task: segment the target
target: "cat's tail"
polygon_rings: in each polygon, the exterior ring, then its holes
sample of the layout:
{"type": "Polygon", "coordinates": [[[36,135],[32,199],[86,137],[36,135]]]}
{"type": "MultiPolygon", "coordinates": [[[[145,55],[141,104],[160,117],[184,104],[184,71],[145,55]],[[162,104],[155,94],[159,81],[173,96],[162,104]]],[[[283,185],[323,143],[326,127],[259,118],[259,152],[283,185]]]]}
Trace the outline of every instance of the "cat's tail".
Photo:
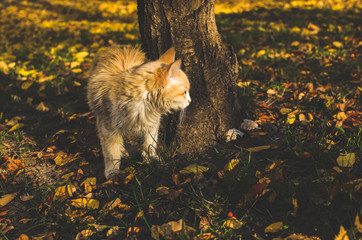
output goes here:
{"type": "Polygon", "coordinates": [[[146,55],[137,47],[123,47],[111,46],[97,53],[93,61],[92,65],[90,69],[90,75],[96,72],[98,73],[102,72],[107,73],[117,73],[125,71],[139,65],[143,64],[146,60],[146,55]]]}

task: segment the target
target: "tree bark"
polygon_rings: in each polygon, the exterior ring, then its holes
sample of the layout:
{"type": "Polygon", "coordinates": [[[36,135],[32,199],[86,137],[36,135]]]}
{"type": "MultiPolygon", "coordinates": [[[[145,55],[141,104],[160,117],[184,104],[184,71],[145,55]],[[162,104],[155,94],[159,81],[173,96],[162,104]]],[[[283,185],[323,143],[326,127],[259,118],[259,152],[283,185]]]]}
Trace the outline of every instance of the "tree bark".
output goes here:
{"type": "Polygon", "coordinates": [[[236,126],[238,113],[235,84],[238,74],[238,65],[236,56],[232,49],[225,48],[217,29],[214,11],[214,0],[194,0],[190,1],[180,0],[138,0],[138,11],[139,23],[143,47],[150,59],[156,59],[172,45],[176,50],[176,58],[182,58],[185,73],[189,78],[191,85],[190,93],[192,101],[186,112],[186,116],[181,125],[174,124],[174,119],[168,122],[168,129],[173,129],[171,136],[181,153],[189,153],[202,152],[213,147],[229,128],[236,126]]]}

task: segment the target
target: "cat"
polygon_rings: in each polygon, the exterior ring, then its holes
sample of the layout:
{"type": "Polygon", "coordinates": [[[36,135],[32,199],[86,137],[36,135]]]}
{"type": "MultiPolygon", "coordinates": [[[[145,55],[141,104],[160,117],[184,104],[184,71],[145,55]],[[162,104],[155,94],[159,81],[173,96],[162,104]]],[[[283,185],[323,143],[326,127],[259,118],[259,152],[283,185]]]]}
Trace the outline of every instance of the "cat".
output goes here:
{"type": "Polygon", "coordinates": [[[181,59],[175,60],[175,48],[171,47],[155,61],[148,61],[145,54],[137,47],[118,47],[112,46],[96,54],[89,72],[87,91],[88,104],[96,119],[96,125],[105,163],[105,176],[107,180],[119,174],[121,158],[128,156],[124,143],[125,136],[140,136],[144,138],[142,156],[145,162],[157,158],[156,150],[159,127],[162,116],[173,111],[184,110],[192,101],[189,93],[190,85],[188,78],[181,68],[181,59]]]}

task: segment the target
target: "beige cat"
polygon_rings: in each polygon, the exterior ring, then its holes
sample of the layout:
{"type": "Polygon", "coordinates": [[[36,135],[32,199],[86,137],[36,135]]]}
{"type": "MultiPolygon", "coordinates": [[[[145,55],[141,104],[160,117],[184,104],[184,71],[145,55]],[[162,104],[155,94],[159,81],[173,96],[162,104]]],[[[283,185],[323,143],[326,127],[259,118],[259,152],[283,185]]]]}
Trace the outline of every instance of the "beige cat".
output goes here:
{"type": "Polygon", "coordinates": [[[156,157],[156,146],[161,116],[175,110],[183,110],[190,104],[191,100],[189,93],[190,86],[188,78],[181,69],[181,60],[174,61],[175,55],[175,48],[170,48],[157,61],[147,61],[144,53],[136,48],[126,48],[110,47],[96,54],[89,76],[87,92],[88,103],[96,118],[96,123],[105,163],[105,176],[108,180],[119,172],[121,157],[127,155],[124,145],[124,137],[130,135],[138,135],[144,138],[142,155],[145,161],[156,157]]]}

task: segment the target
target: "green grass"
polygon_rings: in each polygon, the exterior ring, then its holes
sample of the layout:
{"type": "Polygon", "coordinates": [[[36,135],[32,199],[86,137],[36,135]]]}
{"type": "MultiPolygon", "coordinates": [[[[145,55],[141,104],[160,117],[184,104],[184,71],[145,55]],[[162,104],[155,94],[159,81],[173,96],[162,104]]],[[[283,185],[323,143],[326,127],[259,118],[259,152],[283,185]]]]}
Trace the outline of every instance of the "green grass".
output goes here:
{"type": "Polygon", "coordinates": [[[333,240],[341,225],[347,230],[351,239],[358,239],[361,235],[354,222],[361,209],[360,193],[362,144],[361,111],[361,14],[362,4],[359,0],[347,1],[217,1],[215,9],[218,29],[227,45],[232,45],[239,59],[240,71],[238,82],[238,93],[245,117],[257,121],[260,126],[257,130],[247,131],[244,137],[228,144],[221,144],[215,147],[215,153],[209,158],[180,159],[177,155],[177,147],[166,149],[160,146],[161,164],[142,164],[139,159],[122,160],[123,173],[112,183],[106,183],[103,174],[103,162],[94,122],[85,101],[85,88],[88,69],[95,52],[111,44],[140,44],[135,1],[14,1],[6,0],[0,3],[0,23],[5,33],[0,40],[0,196],[18,192],[17,197],[0,210],[0,235],[5,239],[16,239],[22,234],[41,237],[54,235],[61,239],[72,239],[78,236],[90,234],[90,239],[110,238],[121,239],[134,235],[141,239],[149,239],[161,232],[158,226],[183,219],[178,239],[188,239],[188,234],[209,234],[220,239],[258,239],[285,238],[293,233],[333,240]],[[341,167],[336,159],[344,153],[355,153],[355,163],[349,167],[341,167]],[[195,174],[183,174],[179,172],[191,162],[207,168],[206,172],[195,174]],[[81,208],[74,205],[73,200],[85,197],[99,201],[99,207],[93,209],[91,205],[81,208]],[[54,159],[63,154],[76,160],[63,166],[56,165],[54,159]],[[284,226],[275,233],[265,233],[266,226],[282,221],[284,226]],[[59,188],[67,185],[64,201],[53,197],[59,188]],[[96,185],[86,187],[83,181],[90,177],[96,177],[96,185]],[[263,145],[270,146],[267,150],[253,152],[247,149],[263,145]],[[118,199],[122,202],[111,209],[103,206],[118,199]],[[297,120],[288,123],[292,115],[282,113],[287,107],[297,120]],[[225,170],[232,159],[239,162],[231,169],[225,170]],[[338,123],[342,111],[348,118],[338,123]],[[309,122],[299,121],[303,113],[309,122]],[[24,126],[12,131],[17,122],[24,126]],[[201,220],[207,225],[203,229],[201,220]],[[73,174],[67,179],[62,176],[73,174]]]}

